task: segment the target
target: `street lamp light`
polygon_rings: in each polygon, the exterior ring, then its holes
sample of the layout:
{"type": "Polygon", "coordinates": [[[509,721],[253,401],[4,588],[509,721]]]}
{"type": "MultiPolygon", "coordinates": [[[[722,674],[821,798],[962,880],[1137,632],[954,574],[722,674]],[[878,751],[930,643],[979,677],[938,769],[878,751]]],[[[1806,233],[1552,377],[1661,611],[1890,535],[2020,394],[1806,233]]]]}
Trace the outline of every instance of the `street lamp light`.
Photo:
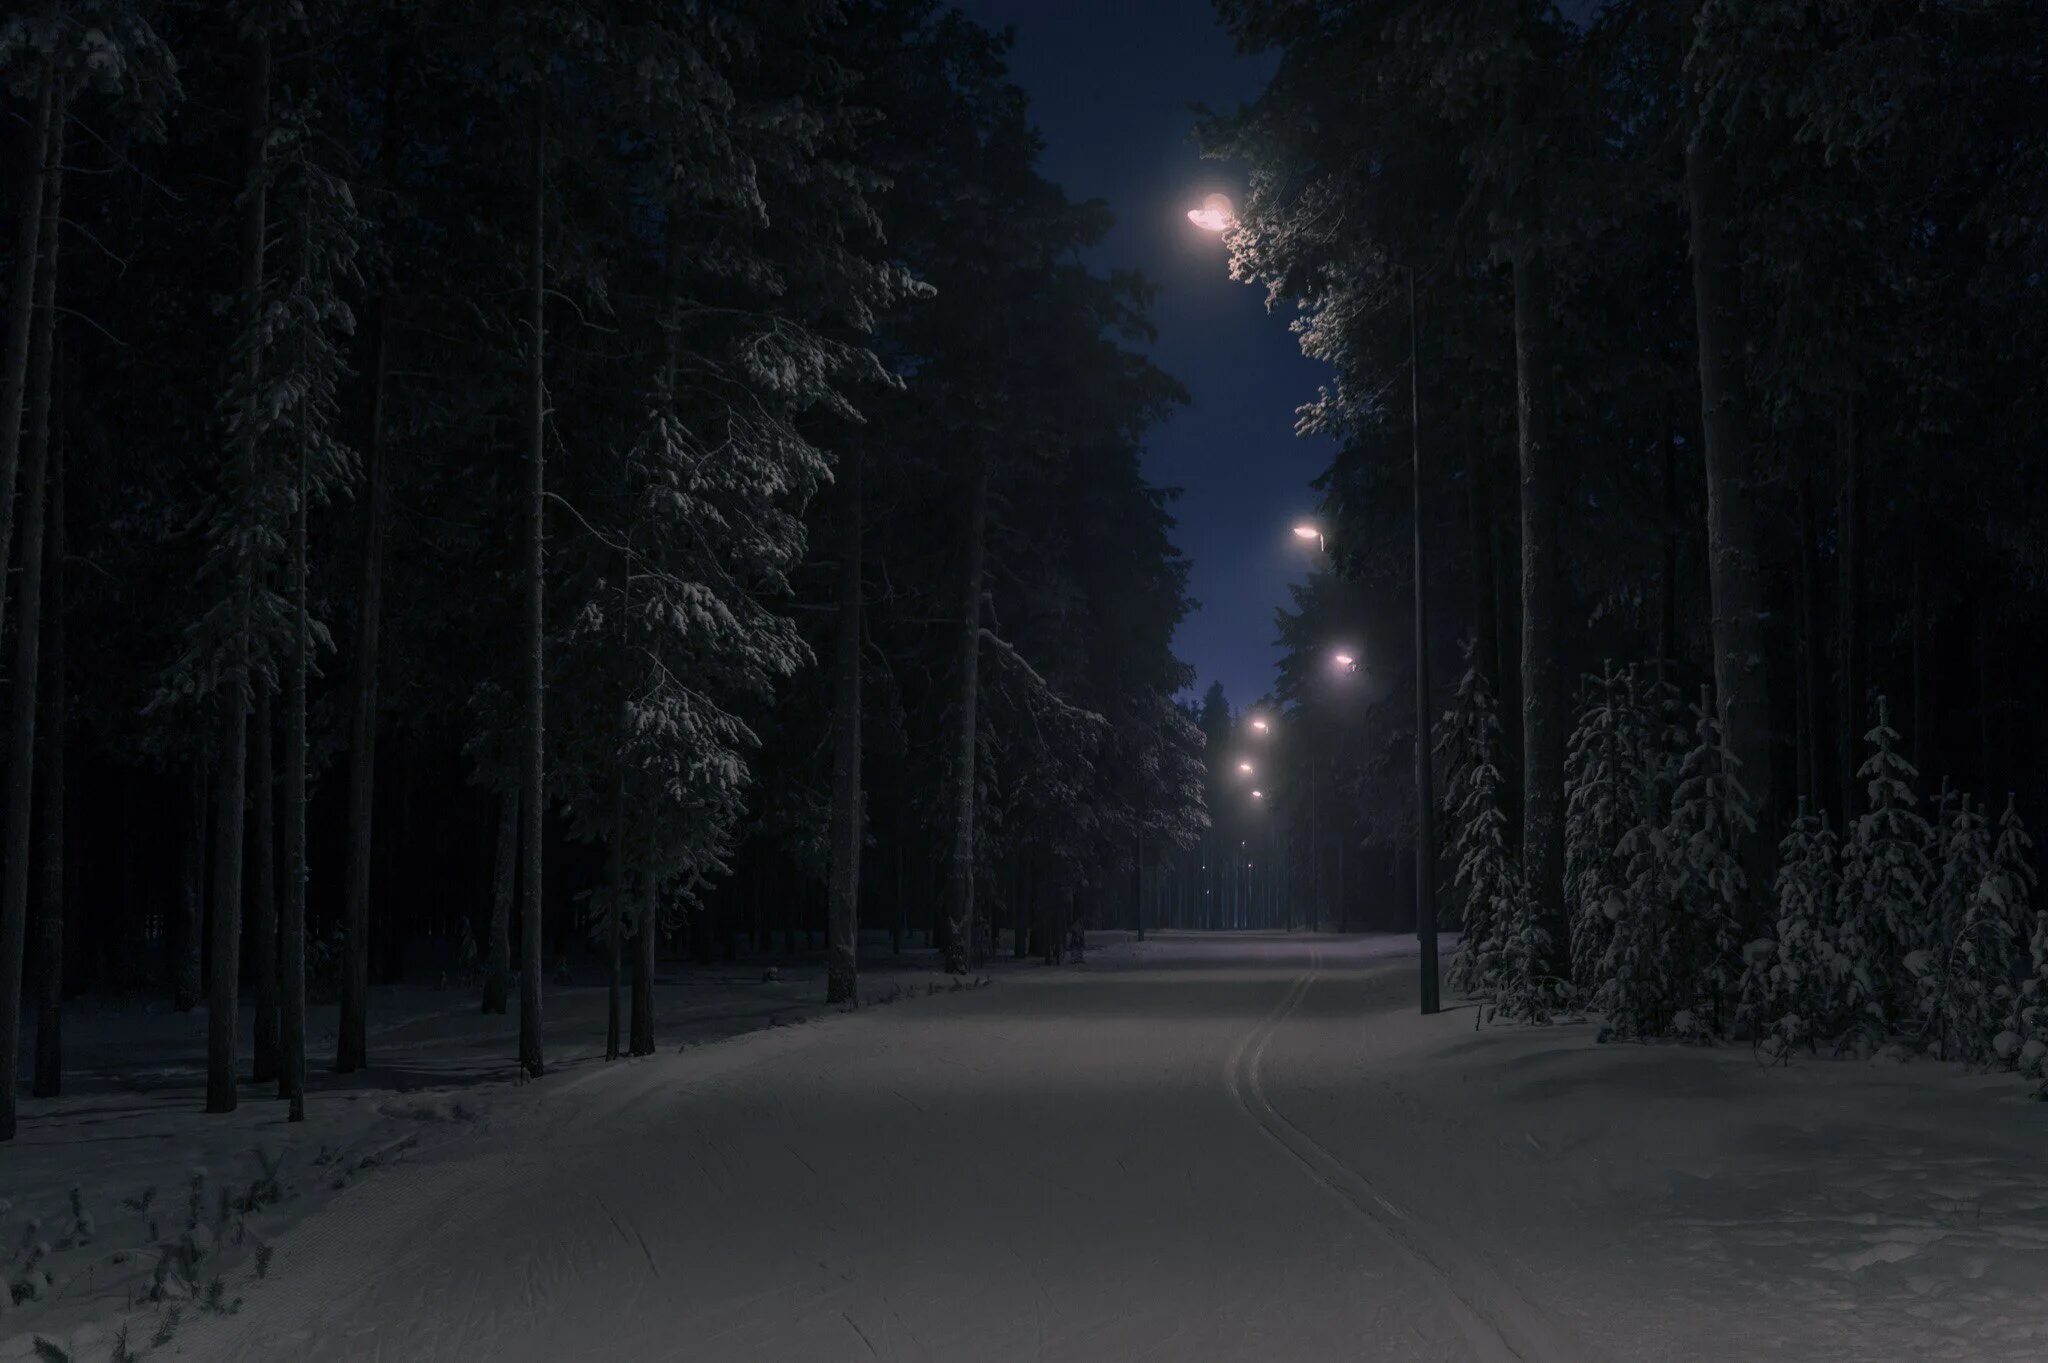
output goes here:
{"type": "Polygon", "coordinates": [[[1249,775],[1253,773],[1253,764],[1248,761],[1241,761],[1238,765],[1238,769],[1242,774],[1249,775]]]}
{"type": "Polygon", "coordinates": [[[1255,789],[1251,793],[1251,798],[1255,800],[1263,800],[1263,791],[1255,789]]]}
{"type": "Polygon", "coordinates": [[[1187,211],[1188,220],[1202,230],[1219,234],[1229,229],[1235,220],[1234,207],[1227,196],[1219,193],[1208,195],[1201,207],[1187,211]]]}
{"type": "Polygon", "coordinates": [[[1340,668],[1348,671],[1357,669],[1357,660],[1352,654],[1340,651],[1334,655],[1333,662],[1340,668]]]}
{"type": "Polygon", "coordinates": [[[1314,541],[1320,551],[1326,551],[1327,547],[1325,536],[1319,527],[1309,521],[1294,525],[1292,533],[1298,539],[1305,541],[1314,541]]]}
{"type": "Polygon", "coordinates": [[[1266,736],[1270,731],[1270,722],[1261,717],[1252,719],[1250,726],[1255,733],[1266,736]]]}

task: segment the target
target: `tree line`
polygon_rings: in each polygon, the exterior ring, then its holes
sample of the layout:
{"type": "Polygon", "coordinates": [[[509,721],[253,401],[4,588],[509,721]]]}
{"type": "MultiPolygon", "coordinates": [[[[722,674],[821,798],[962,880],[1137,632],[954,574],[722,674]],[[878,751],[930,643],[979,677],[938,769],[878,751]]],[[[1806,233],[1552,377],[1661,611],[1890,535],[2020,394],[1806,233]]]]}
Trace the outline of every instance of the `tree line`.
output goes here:
{"type": "MultiPolygon", "coordinates": [[[[948,970],[970,970],[1006,926],[1044,938],[1063,913],[1124,918],[1144,867],[1203,827],[1200,734],[1172,701],[1190,675],[1169,644],[1188,603],[1167,490],[1140,473],[1143,438],[1184,396],[1144,355],[1150,282],[1087,263],[1109,220],[1044,179],[1024,98],[1004,72],[1008,41],[927,0],[778,0],[741,7],[537,0],[453,7],[323,0],[32,0],[0,19],[0,77],[12,126],[0,390],[0,557],[15,566],[4,619],[10,709],[0,887],[0,1057],[16,1065],[25,982],[33,982],[34,1094],[62,1091],[64,1006],[81,992],[168,991],[177,1010],[208,1009],[207,1109],[231,1111],[251,1079],[304,1111],[308,996],[339,1002],[337,1072],[370,1064],[372,986],[409,968],[473,976],[485,1012],[518,1011],[517,1063],[543,1074],[542,983],[570,953],[604,962],[610,1055],[652,1051],[657,958],[825,936],[831,999],[857,1004],[860,928],[926,933],[948,970]]],[[[0,1139],[16,1130],[15,1084],[0,1084],[0,1139]]]]}
{"type": "MultiPolygon", "coordinates": [[[[1416,660],[1398,611],[1407,588],[1410,372],[1425,463],[1419,516],[1431,547],[1430,665],[1441,678],[1431,739],[1448,759],[1444,880],[1478,946],[1460,965],[1527,1016],[1598,998],[1621,1034],[1748,1031],[1781,1041],[1948,1034],[1951,1056],[2023,1043],[2032,973],[2021,811],[2040,809],[2043,725],[2015,682],[2031,672],[2044,606],[2038,445],[2048,387],[2032,337],[2048,312],[2044,79],[2048,26],[2025,0],[1875,6],[1846,0],[1625,0],[1563,8],[1541,0],[1218,1],[1240,46],[1278,59],[1260,97],[1203,123],[1205,147],[1253,168],[1231,247],[1237,277],[1263,284],[1334,378],[1301,408],[1302,427],[1342,441],[1321,485],[1333,559],[1279,616],[1296,723],[1314,725],[1345,705],[1371,710],[1382,744],[1340,759],[1372,809],[1367,839],[1399,848],[1413,835],[1397,774],[1415,729],[1400,685],[1380,701],[1334,694],[1326,652],[1348,630],[1389,675],[1411,677],[1416,660]],[[1963,1044],[1921,987],[1970,973],[2003,1020],[1963,1044]],[[1825,1007],[1798,997],[1818,932],[1831,965],[1825,1007]]],[[[1290,801],[1309,783],[1299,760],[1281,778],[1290,801]]]]}

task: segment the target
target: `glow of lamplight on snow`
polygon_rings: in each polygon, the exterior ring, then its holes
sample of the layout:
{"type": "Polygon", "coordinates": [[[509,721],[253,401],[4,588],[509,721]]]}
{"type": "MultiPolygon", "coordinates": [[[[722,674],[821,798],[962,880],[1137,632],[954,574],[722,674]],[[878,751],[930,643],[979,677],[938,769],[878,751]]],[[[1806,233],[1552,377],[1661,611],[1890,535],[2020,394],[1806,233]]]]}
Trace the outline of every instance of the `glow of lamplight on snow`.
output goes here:
{"type": "Polygon", "coordinates": [[[1189,210],[1187,214],[1189,221],[1204,231],[1219,233],[1226,231],[1234,220],[1234,207],[1228,197],[1219,193],[1208,195],[1200,208],[1189,210]]]}

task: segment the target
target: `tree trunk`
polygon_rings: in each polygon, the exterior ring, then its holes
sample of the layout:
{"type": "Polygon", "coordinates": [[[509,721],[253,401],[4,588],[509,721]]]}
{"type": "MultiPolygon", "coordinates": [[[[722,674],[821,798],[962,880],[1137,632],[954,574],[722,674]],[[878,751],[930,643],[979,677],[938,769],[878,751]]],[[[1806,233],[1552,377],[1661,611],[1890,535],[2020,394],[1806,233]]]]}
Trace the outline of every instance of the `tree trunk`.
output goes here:
{"type": "Polygon", "coordinates": [[[606,1060],[615,1060],[621,1055],[622,953],[622,907],[625,890],[625,767],[623,761],[615,764],[613,779],[606,918],[607,963],[607,1031],[606,1060]]]}
{"type": "Polygon", "coordinates": [[[28,452],[22,498],[20,601],[14,656],[12,707],[5,793],[4,870],[0,870],[0,1141],[11,1140],[16,1131],[16,1089],[26,942],[41,633],[41,584],[44,565],[45,506],[48,478],[52,352],[54,344],[58,225],[60,221],[65,98],[59,81],[49,122],[46,156],[56,167],[49,175],[39,235],[42,259],[36,269],[32,304],[37,317],[30,364],[28,452]]]}
{"type": "Polygon", "coordinates": [[[1558,533],[1561,510],[1561,471],[1552,433],[1552,385],[1549,340],[1550,275],[1538,246],[1524,245],[1517,251],[1513,266],[1514,324],[1516,342],[1522,545],[1523,862],[1537,919],[1549,928],[1557,960],[1569,959],[1568,927],[1563,910],[1565,694],[1563,679],[1558,533]]]}
{"type": "Polygon", "coordinates": [[[515,886],[519,829],[519,794],[514,788],[502,795],[495,854],[492,907],[487,934],[482,995],[482,1013],[502,1015],[508,1011],[510,967],[510,918],[515,886]]]}
{"type": "Polygon", "coordinates": [[[252,865],[253,869],[251,941],[255,1011],[252,1078],[258,1083],[278,1083],[283,1098],[279,1061],[280,1034],[278,1015],[278,890],[276,872],[275,819],[276,785],[272,698],[269,686],[261,686],[255,698],[252,746],[252,865]]]}
{"type": "Polygon", "coordinates": [[[1917,503],[1909,512],[1912,518],[1910,584],[1909,656],[1911,701],[1911,731],[1907,743],[1910,759],[1916,771],[1926,773],[1927,733],[1930,726],[1929,681],[1927,662],[1929,629],[1925,585],[1925,512],[1917,503]]]}
{"type": "Polygon", "coordinates": [[[1499,618],[1495,584],[1493,512],[1488,471],[1489,451],[1483,436],[1468,464],[1467,514],[1472,568],[1474,639],[1472,665],[1485,677],[1494,693],[1499,695],[1500,651],[1499,618]]]}
{"type": "Polygon", "coordinates": [[[1826,782],[1821,752],[1820,696],[1821,682],[1818,660],[1821,653],[1818,598],[1817,523],[1810,472],[1803,472],[1798,487],[1798,654],[1801,793],[1807,797],[1810,809],[1823,809],[1830,803],[1821,791],[1826,782]]]}
{"type": "Polygon", "coordinates": [[[844,498],[835,665],[834,742],[831,861],[827,933],[827,1002],[858,1006],[858,950],[860,861],[863,839],[861,686],[863,507],[861,453],[850,448],[841,461],[844,498]]]}
{"type": "Polygon", "coordinates": [[[630,1023],[630,1053],[635,1056],[652,1055],[655,1049],[652,993],[654,984],[660,913],[658,891],[652,874],[643,877],[642,905],[636,937],[636,953],[630,1023]]]}
{"type": "Polygon", "coordinates": [[[977,700],[980,613],[984,567],[986,510],[991,469],[987,451],[975,449],[968,478],[965,554],[960,588],[956,666],[951,804],[952,835],[946,866],[944,910],[947,923],[943,967],[948,974],[965,973],[970,964],[971,935],[975,930],[977,700]]]}
{"type": "MultiPolygon", "coordinates": [[[[236,1109],[240,954],[250,641],[245,632],[232,643],[237,658],[221,701],[222,734],[216,788],[214,901],[210,940],[207,1112],[226,1113],[236,1109]]],[[[259,23],[249,42],[241,253],[241,329],[246,345],[244,383],[253,402],[261,369],[261,347],[254,343],[262,307],[267,198],[264,188],[272,53],[268,29],[259,23]]],[[[237,455],[240,487],[252,492],[256,481],[258,425],[247,421],[237,455]]],[[[253,564],[242,563],[230,588],[248,603],[254,593],[253,564]]],[[[243,514],[259,514],[251,503],[243,514]]]]}
{"type": "Polygon", "coordinates": [[[544,93],[537,87],[533,94],[528,321],[528,363],[529,409],[525,566],[526,646],[524,688],[525,721],[522,770],[523,864],[521,916],[522,953],[518,1063],[529,1078],[538,1078],[544,1071],[541,1025],[541,994],[543,913],[544,749],[545,385],[544,363],[546,114],[544,93]]]}
{"type": "Polygon", "coordinates": [[[202,987],[202,954],[203,908],[208,878],[210,774],[203,757],[195,757],[191,768],[186,809],[186,854],[177,919],[171,934],[173,1012],[188,1013],[197,1007],[202,987]]]}
{"type": "Polygon", "coordinates": [[[65,754],[67,723],[66,601],[64,567],[66,559],[64,445],[60,405],[54,407],[50,464],[51,489],[45,595],[49,605],[48,646],[44,667],[41,779],[41,882],[39,896],[39,1001],[33,1092],[37,1098],[61,1095],[63,1066],[62,1015],[66,959],[65,832],[67,812],[65,754]]]}
{"type": "Polygon", "coordinates": [[[370,954],[370,909],[378,687],[386,490],[386,407],[390,297],[388,284],[377,296],[370,333],[369,437],[365,450],[364,534],[360,570],[355,646],[351,660],[348,837],[344,918],[349,949],[344,969],[335,1069],[349,1074],[367,1065],[367,1018],[370,954]]]}
{"type": "MultiPolygon", "coordinates": [[[[344,914],[349,953],[343,974],[336,1071],[350,1073],[367,1064],[367,1019],[370,949],[370,909],[378,687],[386,510],[387,410],[392,283],[388,275],[378,279],[369,328],[367,437],[364,450],[364,524],[354,651],[351,659],[348,835],[344,914]]],[[[394,193],[401,142],[396,112],[399,84],[397,48],[394,43],[387,68],[379,170],[387,190],[394,193]]],[[[394,231],[396,215],[387,208],[382,221],[387,239],[394,231]]]]}
{"type": "Polygon", "coordinates": [[[1659,611],[1656,674],[1660,683],[1674,682],[1671,672],[1676,666],[1678,651],[1678,544],[1679,514],[1676,472],[1676,431],[1664,432],[1662,443],[1662,513],[1659,611]]]}
{"type": "Polygon", "coordinates": [[[303,437],[299,448],[291,552],[291,584],[294,636],[286,682],[285,845],[286,877],[282,919],[284,1004],[281,1030],[282,1068],[279,1091],[289,1104],[289,1121],[303,1121],[306,1057],[305,936],[309,867],[307,824],[308,676],[311,646],[308,590],[309,468],[303,437]]]}
{"type": "Polygon", "coordinates": [[[1841,827],[1845,832],[1860,810],[1861,801],[1857,778],[1864,718],[1861,639],[1863,579],[1861,553],[1863,508],[1860,471],[1861,456],[1854,389],[1846,395],[1837,420],[1837,446],[1840,465],[1840,486],[1838,510],[1837,663],[1837,716],[1841,827]]]}
{"type": "Polygon", "coordinates": [[[1712,130],[1695,127],[1685,152],[1699,362],[1703,442],[1706,476],[1714,683],[1724,749],[1754,802],[1758,820],[1738,850],[1750,887],[1743,932],[1753,928],[1774,870],[1773,829],[1776,823],[1766,666],[1765,611],[1757,532],[1750,508],[1748,428],[1749,409],[1740,336],[1740,260],[1726,225],[1732,197],[1717,148],[1706,145],[1712,130]]]}
{"type": "MultiPolygon", "coordinates": [[[[0,351],[0,565],[8,564],[12,541],[15,499],[25,398],[27,390],[32,317],[37,290],[37,271],[42,252],[46,188],[61,168],[61,154],[53,153],[51,131],[55,101],[58,78],[51,63],[45,61],[38,76],[26,143],[28,167],[21,183],[12,276],[8,289],[4,351],[0,351]]],[[[0,624],[5,624],[5,593],[0,590],[0,624]]]]}

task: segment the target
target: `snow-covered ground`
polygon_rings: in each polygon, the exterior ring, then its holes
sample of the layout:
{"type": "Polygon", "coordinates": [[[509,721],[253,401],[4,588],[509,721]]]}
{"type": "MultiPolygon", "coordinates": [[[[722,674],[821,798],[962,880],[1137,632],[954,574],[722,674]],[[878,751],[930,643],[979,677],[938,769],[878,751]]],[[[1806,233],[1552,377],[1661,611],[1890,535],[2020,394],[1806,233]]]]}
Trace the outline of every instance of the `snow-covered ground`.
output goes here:
{"type": "MultiPolygon", "coordinates": [[[[338,1020],[333,1004],[309,1010],[308,1121],[290,1125],[269,1086],[243,1085],[241,1109],[227,1117],[203,1114],[206,1012],[172,1013],[160,1002],[78,1000],[66,1008],[66,1096],[51,1101],[23,1097],[20,1135],[0,1150],[0,1286],[38,1272],[49,1278],[39,1297],[11,1306],[0,1290],[0,1358],[33,1357],[38,1338],[92,1360],[111,1355],[122,1324],[137,1354],[162,1333],[175,1341],[195,1318],[211,1313],[204,1296],[218,1278],[224,1307],[252,1296],[260,1250],[266,1277],[296,1254],[297,1229],[334,1197],[408,1160],[463,1158],[503,1114],[547,1097],[603,1063],[605,989],[587,979],[565,983],[544,982],[543,1018],[549,1076],[537,1086],[515,1082],[516,1014],[483,1016],[473,987],[382,986],[372,990],[369,1070],[346,1078],[329,1073],[338,1020]],[[201,1251],[155,1291],[164,1246],[181,1247],[190,1237],[201,1251]],[[74,1188],[89,1225],[83,1237],[71,1202],[74,1188]],[[200,1214],[190,1214],[196,1174],[200,1214]]],[[[818,958],[702,966],[665,963],[657,978],[657,1036],[664,1052],[829,1015],[818,958]]],[[[888,1002],[954,987],[927,950],[890,957],[885,936],[865,941],[864,999],[888,1002]]]]}
{"type": "MultiPolygon", "coordinates": [[[[1764,1068],[1743,1048],[1597,1047],[1587,1025],[1475,1031],[1470,1008],[1415,1016],[1412,947],[1399,939],[1173,935],[1093,954],[1085,967],[1005,970],[994,988],[950,993],[628,1062],[568,1064],[538,1084],[442,1086],[353,1100],[380,1108],[426,1102],[440,1118],[377,1118],[447,1132],[317,1201],[276,1239],[266,1282],[233,1274],[234,1315],[191,1310],[156,1356],[209,1359],[1324,1360],[2037,1359],[2048,1355],[2048,1113],[2017,1080],[1934,1066],[1819,1062],[1764,1068]]],[[[182,1133],[202,1119],[108,1115],[105,1131],[156,1120],[182,1133]]],[[[20,1148],[0,1154],[8,1189],[20,1148]]]]}

